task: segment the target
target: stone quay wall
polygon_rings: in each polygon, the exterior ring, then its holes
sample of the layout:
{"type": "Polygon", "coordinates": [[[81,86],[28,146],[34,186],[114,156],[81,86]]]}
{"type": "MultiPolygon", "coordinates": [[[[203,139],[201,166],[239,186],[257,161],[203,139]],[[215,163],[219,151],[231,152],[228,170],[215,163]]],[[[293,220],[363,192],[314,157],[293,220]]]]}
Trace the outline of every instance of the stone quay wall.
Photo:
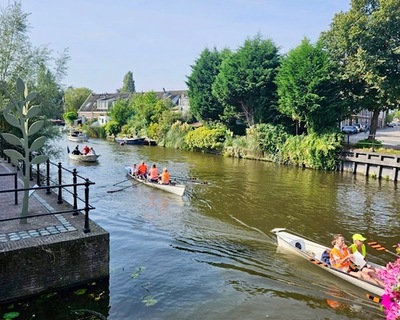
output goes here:
{"type": "Polygon", "coordinates": [[[397,182],[399,180],[400,160],[400,154],[386,154],[371,152],[352,150],[347,150],[342,155],[342,170],[352,172],[355,174],[361,174],[365,176],[373,177],[379,179],[383,179],[392,180],[397,182]]]}

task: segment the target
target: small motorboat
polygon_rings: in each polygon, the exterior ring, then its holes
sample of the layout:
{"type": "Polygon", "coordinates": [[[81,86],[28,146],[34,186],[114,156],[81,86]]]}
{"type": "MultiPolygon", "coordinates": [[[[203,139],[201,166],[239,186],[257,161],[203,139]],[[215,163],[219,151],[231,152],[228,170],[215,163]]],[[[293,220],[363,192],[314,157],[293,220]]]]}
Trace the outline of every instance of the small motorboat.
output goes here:
{"type": "Polygon", "coordinates": [[[170,184],[166,185],[164,184],[160,184],[156,182],[151,182],[145,179],[142,179],[133,175],[131,171],[131,167],[125,167],[126,170],[129,177],[130,177],[134,180],[145,185],[171,193],[179,196],[183,196],[185,189],[186,186],[182,184],[170,184]]]}
{"type": "Polygon", "coordinates": [[[98,159],[100,156],[100,154],[94,154],[78,155],[70,153],[69,152],[69,157],[71,160],[83,162],[89,162],[93,163],[98,161],[98,159]]]}
{"type": "MultiPolygon", "coordinates": [[[[278,245],[281,248],[304,258],[313,264],[324,269],[332,274],[361,288],[374,295],[381,297],[384,292],[384,288],[379,285],[363,279],[358,278],[348,273],[332,267],[321,260],[322,254],[327,248],[327,247],[302,237],[293,233],[287,232],[285,228],[276,228],[270,231],[276,234],[278,245]]],[[[369,262],[367,262],[377,269],[384,268],[382,266],[369,262]]]]}
{"type": "Polygon", "coordinates": [[[79,130],[70,130],[68,133],[67,138],[69,141],[81,143],[83,142],[87,142],[89,139],[88,135],[79,130]]]}

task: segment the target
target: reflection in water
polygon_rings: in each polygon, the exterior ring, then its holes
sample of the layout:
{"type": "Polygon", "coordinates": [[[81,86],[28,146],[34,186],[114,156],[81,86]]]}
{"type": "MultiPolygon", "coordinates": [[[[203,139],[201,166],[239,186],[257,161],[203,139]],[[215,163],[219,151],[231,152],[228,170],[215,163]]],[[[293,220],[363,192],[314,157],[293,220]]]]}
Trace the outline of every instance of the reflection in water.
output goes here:
{"type": "MultiPolygon", "coordinates": [[[[92,139],[91,144],[100,155],[98,166],[78,166],[78,174],[97,182],[91,190],[91,198],[95,208],[90,217],[110,232],[111,245],[110,306],[108,319],[262,319],[268,317],[273,319],[380,319],[384,316],[374,303],[365,298],[365,292],[332,276],[301,259],[278,252],[275,237],[269,230],[278,227],[284,227],[329,246],[334,233],[343,233],[348,239],[352,233],[360,233],[389,247],[397,242],[400,201],[397,190],[391,182],[382,182],[346,173],[316,171],[280,166],[269,162],[250,161],[156,147],[121,146],[116,143],[92,139]],[[160,167],[167,167],[172,175],[194,177],[209,182],[205,185],[189,184],[183,198],[140,185],[114,193],[108,193],[113,184],[126,179],[124,167],[143,160],[149,164],[155,163],[160,167]],[[152,307],[144,302],[149,295],[156,302],[152,307]],[[337,301],[341,306],[333,309],[326,300],[337,301]],[[142,270],[138,276],[132,277],[138,269],[142,270]]],[[[369,250],[370,259],[382,264],[393,257],[369,250]]],[[[60,159],[71,168],[75,166],[66,159],[60,159]]],[[[119,186],[128,186],[130,181],[119,186]]]]}

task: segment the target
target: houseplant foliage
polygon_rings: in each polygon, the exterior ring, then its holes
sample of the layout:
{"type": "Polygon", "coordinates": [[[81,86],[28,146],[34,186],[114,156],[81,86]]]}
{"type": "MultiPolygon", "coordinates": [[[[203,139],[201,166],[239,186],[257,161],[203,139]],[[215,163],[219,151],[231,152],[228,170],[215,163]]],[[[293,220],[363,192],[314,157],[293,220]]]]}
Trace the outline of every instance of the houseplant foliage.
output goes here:
{"type": "MultiPolygon", "coordinates": [[[[36,92],[28,93],[28,89],[22,79],[18,78],[16,82],[16,89],[20,99],[16,100],[10,95],[8,104],[3,112],[3,116],[8,123],[21,131],[22,137],[9,133],[2,133],[3,138],[12,145],[13,145],[22,152],[12,149],[7,149],[3,151],[11,160],[14,165],[18,166],[21,162],[25,164],[24,181],[24,188],[27,189],[30,187],[30,166],[36,164],[42,163],[48,160],[48,156],[44,155],[38,155],[34,156],[33,152],[38,150],[44,146],[46,138],[44,136],[40,136],[30,143],[29,138],[38,132],[44,126],[44,120],[39,120],[32,123],[31,118],[36,117],[42,108],[38,105],[31,105],[37,96],[36,92]]],[[[21,223],[27,223],[29,190],[24,191],[23,205],[21,215],[21,223]]]]}

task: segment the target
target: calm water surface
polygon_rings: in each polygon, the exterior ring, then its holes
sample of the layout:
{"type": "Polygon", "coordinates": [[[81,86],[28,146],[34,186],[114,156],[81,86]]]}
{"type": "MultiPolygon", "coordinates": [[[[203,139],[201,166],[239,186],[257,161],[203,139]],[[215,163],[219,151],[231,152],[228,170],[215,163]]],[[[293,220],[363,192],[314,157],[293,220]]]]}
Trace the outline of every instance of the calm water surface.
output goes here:
{"type": "MultiPolygon", "coordinates": [[[[389,247],[398,242],[400,197],[394,182],[373,180],[347,173],[322,172],[281,166],[266,162],[250,161],[156,147],[121,146],[116,143],[92,139],[90,143],[101,156],[98,165],[80,166],[70,162],[66,156],[61,159],[65,166],[78,169],[79,174],[89,178],[97,184],[91,188],[91,202],[97,208],[91,212],[91,218],[110,232],[111,248],[110,277],[99,300],[95,301],[85,294],[75,309],[93,310],[102,314],[108,319],[360,319],[384,319],[378,305],[365,298],[365,292],[296,257],[278,251],[275,237],[269,230],[278,227],[284,227],[329,246],[333,234],[342,232],[349,241],[352,233],[358,232],[389,247]],[[172,175],[199,178],[209,184],[190,184],[183,198],[140,185],[113,193],[106,192],[133,184],[127,181],[117,186],[111,185],[125,179],[124,166],[142,161],[150,165],[155,162],[159,168],[167,166],[172,175]]],[[[382,264],[393,259],[387,254],[375,252],[369,247],[370,259],[382,264]]],[[[39,316],[72,320],[72,315],[55,316],[35,310],[39,316]]],[[[65,293],[57,297],[67,305],[74,295],[65,293]]],[[[31,309],[39,303],[33,300],[31,309]]],[[[52,298],[46,306],[51,309],[52,298]]],[[[67,143],[62,141],[61,146],[65,149],[67,143]]]]}

